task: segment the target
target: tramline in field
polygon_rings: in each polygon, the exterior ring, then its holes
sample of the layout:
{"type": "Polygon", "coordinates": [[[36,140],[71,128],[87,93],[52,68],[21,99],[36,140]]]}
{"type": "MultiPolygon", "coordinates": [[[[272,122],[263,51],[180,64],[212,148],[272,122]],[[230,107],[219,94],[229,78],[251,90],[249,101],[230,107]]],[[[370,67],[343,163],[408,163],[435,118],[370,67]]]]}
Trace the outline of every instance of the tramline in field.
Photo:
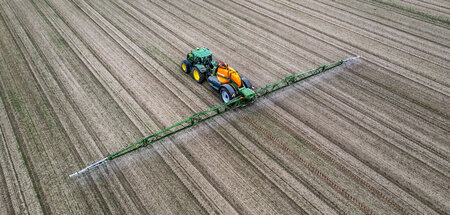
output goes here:
{"type": "Polygon", "coordinates": [[[150,145],[165,138],[217,116],[234,109],[246,106],[267,95],[291,85],[314,76],[341,65],[349,61],[359,58],[359,56],[346,59],[328,65],[324,65],[314,69],[287,77],[277,82],[255,90],[250,81],[244,77],[239,76],[238,72],[222,62],[219,63],[212,59],[212,52],[206,48],[198,48],[187,53],[187,59],[183,60],[181,64],[181,70],[186,73],[191,73],[193,78],[197,83],[201,84],[207,79],[211,87],[219,92],[224,103],[205,111],[197,113],[174,125],[144,138],[137,142],[92,164],[81,170],[70,175],[69,178],[76,176],[96,167],[143,147],[150,145]]]}

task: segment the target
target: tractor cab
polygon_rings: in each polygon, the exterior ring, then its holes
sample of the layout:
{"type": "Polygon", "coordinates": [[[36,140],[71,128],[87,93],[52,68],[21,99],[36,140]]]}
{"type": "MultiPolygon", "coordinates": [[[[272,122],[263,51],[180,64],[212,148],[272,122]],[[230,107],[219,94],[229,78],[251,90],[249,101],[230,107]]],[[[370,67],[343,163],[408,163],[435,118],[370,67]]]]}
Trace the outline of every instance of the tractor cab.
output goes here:
{"type": "Polygon", "coordinates": [[[209,49],[205,48],[198,48],[194,50],[191,50],[191,52],[187,54],[187,60],[189,61],[190,65],[202,65],[211,69],[214,67],[214,63],[215,63],[212,59],[212,53],[209,49]]]}

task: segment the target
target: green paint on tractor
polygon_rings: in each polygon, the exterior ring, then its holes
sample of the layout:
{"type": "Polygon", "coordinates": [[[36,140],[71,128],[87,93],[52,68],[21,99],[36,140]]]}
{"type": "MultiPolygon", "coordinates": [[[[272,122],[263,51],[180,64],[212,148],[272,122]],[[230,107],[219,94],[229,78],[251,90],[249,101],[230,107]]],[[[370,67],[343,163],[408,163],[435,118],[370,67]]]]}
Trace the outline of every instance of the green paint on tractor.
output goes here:
{"type": "Polygon", "coordinates": [[[205,57],[211,56],[213,53],[209,50],[206,48],[198,48],[200,49],[193,50],[191,53],[196,57],[202,58],[205,57]]]}

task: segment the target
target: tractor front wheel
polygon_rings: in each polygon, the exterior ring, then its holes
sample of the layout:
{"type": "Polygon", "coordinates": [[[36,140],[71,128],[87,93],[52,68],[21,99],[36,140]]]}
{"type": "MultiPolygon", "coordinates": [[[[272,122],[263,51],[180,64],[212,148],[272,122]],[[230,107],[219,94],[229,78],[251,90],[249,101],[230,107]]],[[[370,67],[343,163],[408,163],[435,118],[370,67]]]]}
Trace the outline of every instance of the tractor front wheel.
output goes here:
{"type": "Polygon", "coordinates": [[[194,67],[193,67],[192,71],[192,75],[195,81],[200,84],[205,80],[205,74],[199,71],[201,70],[196,66],[194,67]]]}
{"type": "Polygon", "coordinates": [[[230,85],[226,84],[222,86],[219,91],[223,102],[226,103],[230,101],[235,98],[236,94],[234,89],[230,85]]]}
{"type": "Polygon", "coordinates": [[[183,60],[181,64],[181,70],[185,73],[189,73],[190,69],[190,65],[189,61],[185,60],[183,60]]]}

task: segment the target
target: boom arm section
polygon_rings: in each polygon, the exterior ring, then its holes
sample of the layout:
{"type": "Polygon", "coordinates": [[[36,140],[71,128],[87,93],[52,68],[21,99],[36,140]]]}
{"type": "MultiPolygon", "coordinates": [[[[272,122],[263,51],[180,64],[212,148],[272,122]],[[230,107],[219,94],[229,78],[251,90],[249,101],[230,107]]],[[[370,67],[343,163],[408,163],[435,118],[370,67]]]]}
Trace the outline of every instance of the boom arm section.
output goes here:
{"type": "Polygon", "coordinates": [[[172,126],[146,137],[135,143],[113,154],[109,155],[101,160],[73,174],[69,175],[70,178],[88,171],[109,161],[113,160],[138,149],[152,144],[186,129],[201,123],[212,118],[234,109],[245,106],[255,101],[260,98],[270,94],[291,85],[314,76],[341,65],[346,62],[359,58],[359,56],[339,61],[328,65],[324,65],[312,70],[289,76],[284,79],[256,90],[254,99],[248,100],[242,97],[233,99],[232,101],[217,106],[205,111],[197,113],[178,123],[172,126]]]}

